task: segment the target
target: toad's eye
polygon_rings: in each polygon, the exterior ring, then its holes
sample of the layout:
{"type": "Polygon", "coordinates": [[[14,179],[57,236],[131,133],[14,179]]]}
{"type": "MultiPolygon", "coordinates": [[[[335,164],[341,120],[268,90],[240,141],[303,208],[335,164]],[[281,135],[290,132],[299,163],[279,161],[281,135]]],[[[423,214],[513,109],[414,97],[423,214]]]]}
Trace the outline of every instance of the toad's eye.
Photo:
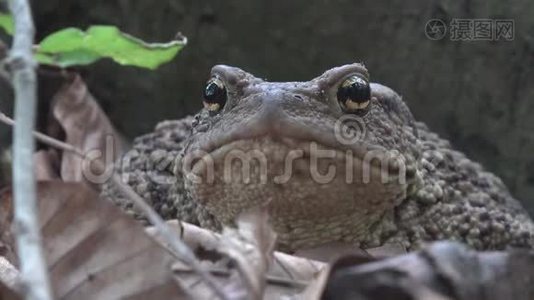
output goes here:
{"type": "Polygon", "coordinates": [[[370,103],[371,95],[369,82],[365,79],[357,75],[353,75],[342,82],[338,89],[337,94],[337,99],[344,111],[351,113],[359,113],[364,112],[370,103]]]}
{"type": "Polygon", "coordinates": [[[205,87],[203,95],[203,104],[206,109],[212,112],[217,112],[223,108],[226,102],[227,98],[227,92],[225,86],[222,81],[218,78],[213,78],[208,81],[205,87]]]}

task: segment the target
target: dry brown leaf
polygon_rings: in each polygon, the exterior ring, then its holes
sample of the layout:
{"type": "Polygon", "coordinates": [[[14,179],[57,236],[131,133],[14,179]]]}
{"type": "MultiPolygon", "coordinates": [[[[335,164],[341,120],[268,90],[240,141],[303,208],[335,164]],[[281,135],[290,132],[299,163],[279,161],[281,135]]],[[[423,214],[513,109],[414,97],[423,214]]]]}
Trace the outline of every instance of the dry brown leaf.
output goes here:
{"type": "Polygon", "coordinates": [[[314,300],[315,299],[322,299],[324,290],[332,273],[341,268],[348,266],[353,266],[367,263],[377,260],[366,252],[362,251],[338,258],[330,264],[323,268],[308,285],[306,289],[303,293],[299,295],[298,299],[314,300]]]}
{"type": "Polygon", "coordinates": [[[294,255],[311,259],[323,262],[332,262],[336,261],[340,258],[350,256],[367,256],[379,258],[393,257],[396,256],[406,254],[407,252],[406,248],[400,243],[388,243],[378,247],[363,249],[353,244],[341,242],[333,242],[312,248],[300,249],[294,253],[294,255]]]}
{"type": "Polygon", "coordinates": [[[56,181],[38,183],[38,205],[44,255],[48,264],[51,283],[57,299],[116,299],[120,298],[135,299],[185,299],[187,295],[174,278],[172,272],[172,265],[175,260],[173,256],[146,234],[142,225],[127,216],[109,202],[99,199],[97,193],[80,183],[65,183],[56,181]]]}
{"type": "Polygon", "coordinates": [[[55,183],[50,182],[39,184],[39,212],[43,241],[43,247],[56,297],[62,299],[115,299],[119,298],[142,299],[156,297],[179,299],[185,297],[184,292],[173,279],[170,268],[174,260],[172,256],[144,233],[144,229],[139,223],[128,217],[111,204],[99,199],[96,193],[80,184],[55,183]]]}
{"type": "Polygon", "coordinates": [[[36,180],[39,181],[57,180],[61,178],[59,178],[59,173],[56,167],[58,163],[57,151],[45,150],[41,150],[33,154],[34,169],[36,180]]]}
{"type": "Polygon", "coordinates": [[[352,244],[340,242],[334,242],[319,246],[313,248],[301,249],[295,252],[295,255],[311,259],[328,263],[336,260],[341,257],[351,255],[370,255],[367,251],[360,248],[352,244]]]}
{"type": "Polygon", "coordinates": [[[17,265],[17,258],[15,253],[14,246],[15,241],[11,231],[11,226],[13,219],[13,197],[10,188],[5,188],[0,191],[0,255],[6,257],[12,264],[17,265]]]}
{"type": "Polygon", "coordinates": [[[220,252],[226,255],[234,261],[239,275],[239,279],[233,281],[232,284],[226,287],[228,294],[233,295],[235,299],[262,299],[265,291],[265,279],[272,257],[276,240],[276,235],[270,226],[268,214],[265,208],[257,207],[241,214],[236,220],[237,228],[233,228],[225,227],[218,248],[220,252]]]}
{"type": "Polygon", "coordinates": [[[18,300],[23,299],[22,297],[17,294],[7,286],[0,282],[0,299],[3,300],[18,300]]]}
{"type": "Polygon", "coordinates": [[[86,154],[87,159],[83,159],[73,153],[66,152],[62,154],[60,173],[63,180],[69,182],[83,182],[94,188],[99,189],[98,185],[106,181],[109,177],[107,172],[103,174],[91,169],[95,167],[88,164],[91,160],[100,159],[106,166],[110,166],[122,153],[125,147],[124,141],[116,131],[107,117],[87,88],[81,77],[76,75],[71,81],[64,84],[54,97],[51,110],[54,117],[64,130],[66,137],[65,142],[79,149],[86,154]]]}
{"type": "Polygon", "coordinates": [[[296,297],[296,299],[311,300],[320,299],[329,277],[331,272],[331,266],[324,267],[319,273],[317,273],[315,278],[309,283],[304,291],[296,297]]]}
{"type": "MultiPolygon", "coordinates": [[[[270,266],[269,270],[265,275],[267,283],[264,299],[279,299],[284,296],[292,296],[301,293],[307,284],[312,281],[315,277],[322,269],[326,268],[326,264],[319,262],[279,252],[274,252],[274,258],[270,266]]],[[[229,267],[228,259],[216,249],[223,238],[220,234],[183,222],[173,220],[167,222],[170,228],[176,231],[190,248],[194,250],[198,258],[204,261],[208,270],[210,270],[218,281],[220,286],[226,286],[240,280],[231,276],[233,270],[229,267]]],[[[186,266],[177,262],[175,266],[177,276],[186,288],[196,295],[199,295],[202,291],[199,287],[199,278],[186,266]]],[[[163,244],[164,242],[159,236],[154,228],[147,228],[147,231],[163,244]]]]}
{"type": "Polygon", "coordinates": [[[366,249],[366,252],[370,254],[372,257],[379,258],[384,258],[393,257],[406,254],[409,252],[407,250],[402,244],[398,243],[388,243],[381,246],[373,248],[366,249]]]}

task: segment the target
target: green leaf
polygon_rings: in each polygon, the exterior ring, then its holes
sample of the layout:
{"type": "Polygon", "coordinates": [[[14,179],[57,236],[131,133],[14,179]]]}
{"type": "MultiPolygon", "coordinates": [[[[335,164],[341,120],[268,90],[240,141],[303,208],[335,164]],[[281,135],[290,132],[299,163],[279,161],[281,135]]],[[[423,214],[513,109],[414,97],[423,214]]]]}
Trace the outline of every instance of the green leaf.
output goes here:
{"type": "Polygon", "coordinates": [[[11,15],[4,13],[0,12],[0,28],[3,28],[6,33],[10,35],[12,35],[14,30],[13,19],[11,15]]]}
{"type": "Polygon", "coordinates": [[[155,43],[149,44],[130,35],[120,32],[120,30],[113,26],[92,26],[85,32],[76,28],[66,28],[50,35],[41,42],[37,49],[36,58],[39,63],[65,67],[90,64],[102,58],[109,58],[122,65],[127,65],[141,67],[151,69],[155,69],[164,63],[168,62],[173,59],[186,43],[186,40],[178,40],[167,43],[155,43]]]}

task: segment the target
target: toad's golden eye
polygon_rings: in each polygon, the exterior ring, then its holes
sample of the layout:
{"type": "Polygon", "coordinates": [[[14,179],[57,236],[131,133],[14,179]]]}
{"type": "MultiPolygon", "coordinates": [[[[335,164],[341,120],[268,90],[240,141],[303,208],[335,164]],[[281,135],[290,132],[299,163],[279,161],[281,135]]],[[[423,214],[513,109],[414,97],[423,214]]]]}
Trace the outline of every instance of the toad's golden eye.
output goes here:
{"type": "Polygon", "coordinates": [[[224,106],[226,102],[227,98],[227,93],[226,88],[223,82],[218,78],[213,78],[208,81],[205,87],[203,95],[203,104],[206,109],[212,112],[217,112],[221,110],[224,106]]]}
{"type": "Polygon", "coordinates": [[[337,94],[337,99],[344,111],[351,113],[360,113],[366,110],[370,104],[371,94],[369,82],[365,79],[357,75],[353,75],[342,82],[338,89],[337,94]]]}

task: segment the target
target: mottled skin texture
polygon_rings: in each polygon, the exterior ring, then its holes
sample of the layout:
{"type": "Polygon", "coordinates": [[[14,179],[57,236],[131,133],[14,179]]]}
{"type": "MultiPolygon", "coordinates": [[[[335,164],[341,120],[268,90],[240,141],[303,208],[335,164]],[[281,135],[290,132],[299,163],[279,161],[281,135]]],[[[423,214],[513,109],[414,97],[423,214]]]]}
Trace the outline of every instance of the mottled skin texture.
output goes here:
{"type": "MultiPolygon", "coordinates": [[[[343,80],[354,74],[368,78],[367,70],[359,63],[332,69],[308,82],[273,83],[264,81],[235,67],[215,66],[211,74],[221,79],[227,90],[228,99],[219,112],[203,110],[195,117],[161,123],[154,132],[136,139],[133,150],[126,154],[121,170],[126,180],[166,218],[176,218],[218,230],[222,224],[230,224],[239,212],[256,205],[266,205],[271,215],[273,225],[279,236],[280,249],[288,250],[314,247],[333,242],[347,242],[365,248],[375,247],[390,243],[400,243],[410,250],[419,248],[424,242],[445,239],[457,240],[478,249],[501,249],[509,247],[532,247],[534,243],[534,226],[527,214],[498,178],[467,158],[413,117],[399,95],[387,87],[371,83],[371,103],[363,113],[358,114],[357,125],[348,131],[360,137],[351,144],[342,143],[335,135],[336,122],[348,115],[338,103],[336,92],[343,80]],[[329,182],[319,182],[310,174],[310,158],[313,154],[312,144],[334,153],[335,158],[318,160],[317,167],[318,174],[326,174],[330,166],[336,167],[335,176],[329,182]],[[265,173],[260,159],[251,159],[249,181],[244,182],[241,164],[231,164],[228,170],[229,180],[223,179],[228,155],[236,150],[250,158],[260,152],[266,160],[265,173]],[[292,176],[281,184],[274,179],[283,172],[288,153],[300,149],[304,155],[292,161],[292,176]],[[405,169],[391,163],[382,171],[376,163],[388,157],[401,158],[405,169]],[[369,183],[361,176],[370,153],[377,159],[371,161],[369,183]],[[353,181],[346,183],[347,152],[353,171],[353,181]],[[209,162],[213,163],[213,181],[207,171],[209,162]],[[390,179],[384,183],[379,175],[386,173],[390,179]],[[405,176],[405,182],[396,179],[399,174],[405,176]],[[260,174],[264,174],[267,179],[264,183],[260,174]]],[[[129,210],[130,203],[119,200],[129,210]]]]}

